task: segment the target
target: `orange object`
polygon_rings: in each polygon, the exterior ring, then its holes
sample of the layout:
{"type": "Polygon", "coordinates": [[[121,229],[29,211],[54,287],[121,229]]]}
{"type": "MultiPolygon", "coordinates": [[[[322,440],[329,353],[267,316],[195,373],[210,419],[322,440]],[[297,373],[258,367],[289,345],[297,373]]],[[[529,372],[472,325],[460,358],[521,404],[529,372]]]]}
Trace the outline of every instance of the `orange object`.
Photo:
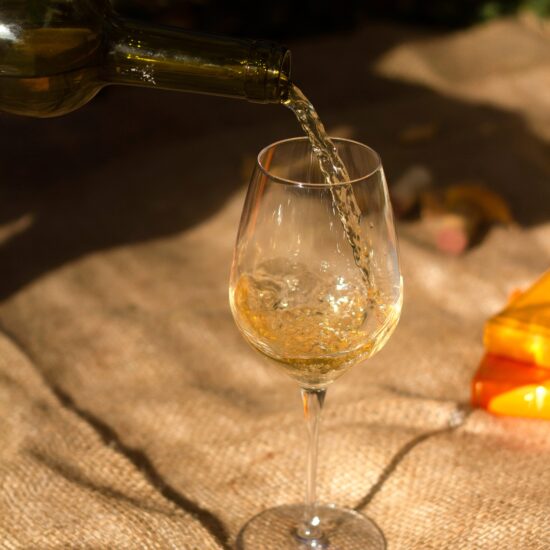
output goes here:
{"type": "Polygon", "coordinates": [[[472,382],[472,405],[483,408],[492,413],[500,415],[515,416],[544,419],[550,420],[550,370],[505,358],[487,354],[483,358],[479,368],[472,382]]]}
{"type": "Polygon", "coordinates": [[[459,255],[463,253],[481,237],[483,233],[491,224],[500,223],[509,225],[513,223],[512,213],[506,201],[499,195],[489,189],[481,183],[462,182],[443,189],[439,188],[418,189],[422,222],[429,235],[432,242],[441,252],[453,255],[459,255]]]}
{"type": "Polygon", "coordinates": [[[489,189],[481,183],[467,183],[457,184],[450,187],[446,190],[445,199],[448,208],[452,210],[456,208],[460,209],[466,204],[472,207],[476,207],[483,220],[489,222],[507,224],[512,224],[514,220],[509,207],[505,200],[499,195],[489,189]]]}
{"type": "Polygon", "coordinates": [[[550,369],[550,271],[548,271],[530,288],[516,298],[500,313],[489,319],[485,326],[484,335],[484,343],[486,351],[492,354],[504,356],[527,363],[550,369]]]}

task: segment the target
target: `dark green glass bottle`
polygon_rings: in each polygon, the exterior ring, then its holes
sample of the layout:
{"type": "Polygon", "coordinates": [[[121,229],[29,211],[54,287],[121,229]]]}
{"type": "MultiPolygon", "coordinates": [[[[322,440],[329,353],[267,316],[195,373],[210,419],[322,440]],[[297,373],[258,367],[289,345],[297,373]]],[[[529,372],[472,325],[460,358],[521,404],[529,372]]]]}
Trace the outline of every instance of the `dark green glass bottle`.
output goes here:
{"type": "Polygon", "coordinates": [[[122,19],[114,14],[107,0],[0,0],[0,111],[40,117],[63,115],[84,105],[103,87],[110,84],[122,84],[236,97],[258,102],[282,102],[286,97],[290,83],[290,52],[282,46],[269,42],[206,35],[173,28],[145,24],[122,19]]]}

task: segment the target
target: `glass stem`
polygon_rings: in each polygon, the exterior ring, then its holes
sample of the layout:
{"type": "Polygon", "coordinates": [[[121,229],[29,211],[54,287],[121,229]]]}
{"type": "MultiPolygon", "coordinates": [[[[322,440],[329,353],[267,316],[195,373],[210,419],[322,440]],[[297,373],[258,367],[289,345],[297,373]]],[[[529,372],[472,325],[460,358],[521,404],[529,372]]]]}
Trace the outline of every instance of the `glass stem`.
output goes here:
{"type": "Polygon", "coordinates": [[[319,519],[316,513],[316,487],[317,465],[319,430],[321,415],[326,393],[326,389],[315,390],[311,389],[301,389],[305,419],[308,432],[308,442],[307,463],[305,509],[304,521],[302,526],[298,528],[298,534],[299,538],[311,541],[321,537],[321,528],[319,524],[319,519]]]}

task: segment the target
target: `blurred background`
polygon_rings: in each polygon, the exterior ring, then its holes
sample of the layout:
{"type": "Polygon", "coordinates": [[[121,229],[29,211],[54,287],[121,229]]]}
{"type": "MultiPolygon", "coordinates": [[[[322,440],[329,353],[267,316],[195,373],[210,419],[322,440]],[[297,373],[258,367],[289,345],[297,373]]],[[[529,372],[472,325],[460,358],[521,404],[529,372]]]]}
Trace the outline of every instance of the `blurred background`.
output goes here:
{"type": "Polygon", "coordinates": [[[530,11],[541,16],[550,15],[550,0],[448,0],[432,1],[410,0],[371,0],[367,2],[344,0],[340,2],[317,1],[311,0],[297,3],[289,0],[268,3],[240,0],[230,3],[213,0],[178,1],[172,0],[115,0],[114,4],[119,12],[135,18],[154,18],[185,27],[220,33],[249,36],[259,33],[263,36],[275,39],[299,37],[352,29],[366,19],[381,19],[453,29],[489,20],[496,17],[512,15],[522,11],[530,11]]]}

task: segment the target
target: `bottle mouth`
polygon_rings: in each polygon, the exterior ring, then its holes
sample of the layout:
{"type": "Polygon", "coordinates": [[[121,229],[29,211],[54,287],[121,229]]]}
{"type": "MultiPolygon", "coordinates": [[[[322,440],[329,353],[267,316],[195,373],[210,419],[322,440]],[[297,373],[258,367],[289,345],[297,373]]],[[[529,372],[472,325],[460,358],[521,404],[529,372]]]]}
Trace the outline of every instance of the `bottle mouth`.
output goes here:
{"type": "Polygon", "coordinates": [[[287,49],[284,52],[279,73],[279,86],[278,84],[279,92],[279,101],[283,102],[287,100],[289,92],[291,85],[291,51],[287,49]]]}
{"type": "Polygon", "coordinates": [[[276,43],[264,41],[257,41],[253,43],[247,66],[245,85],[245,95],[250,101],[266,103],[280,103],[286,100],[290,88],[291,54],[290,50],[276,43]]]}

